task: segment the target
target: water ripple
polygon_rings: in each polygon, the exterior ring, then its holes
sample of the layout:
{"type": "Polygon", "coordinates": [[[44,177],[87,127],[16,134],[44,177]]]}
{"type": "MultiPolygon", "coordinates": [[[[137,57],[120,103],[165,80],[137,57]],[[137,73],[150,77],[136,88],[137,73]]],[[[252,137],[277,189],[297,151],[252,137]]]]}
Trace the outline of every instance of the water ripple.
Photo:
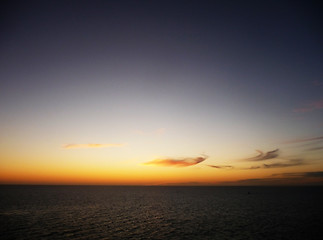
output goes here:
{"type": "Polygon", "coordinates": [[[319,239],[321,226],[323,222],[321,217],[323,197],[322,188],[237,188],[229,187],[225,188],[209,187],[104,187],[95,186],[89,187],[71,186],[0,186],[0,239],[151,239],[315,239],[319,239]],[[249,196],[248,192],[254,193],[249,196]]]}

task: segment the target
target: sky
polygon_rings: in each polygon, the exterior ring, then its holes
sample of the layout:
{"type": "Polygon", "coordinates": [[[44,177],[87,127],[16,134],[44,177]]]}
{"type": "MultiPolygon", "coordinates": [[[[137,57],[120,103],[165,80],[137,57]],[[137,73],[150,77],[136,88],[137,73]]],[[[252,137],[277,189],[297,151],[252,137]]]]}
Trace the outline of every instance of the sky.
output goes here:
{"type": "Polygon", "coordinates": [[[1,2],[0,73],[0,184],[80,184],[135,185],[323,185],[323,121],[322,20],[319,1],[74,1],[5,1],[1,2]]]}

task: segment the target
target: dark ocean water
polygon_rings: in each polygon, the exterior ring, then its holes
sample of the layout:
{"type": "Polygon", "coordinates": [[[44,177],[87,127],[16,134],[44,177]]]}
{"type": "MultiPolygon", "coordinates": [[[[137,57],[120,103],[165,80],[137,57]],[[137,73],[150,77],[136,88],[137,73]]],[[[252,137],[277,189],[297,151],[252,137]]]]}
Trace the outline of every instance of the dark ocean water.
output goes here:
{"type": "Polygon", "coordinates": [[[323,187],[317,187],[122,187],[100,186],[0,186],[0,239],[220,239],[322,239],[323,227],[323,187]]]}

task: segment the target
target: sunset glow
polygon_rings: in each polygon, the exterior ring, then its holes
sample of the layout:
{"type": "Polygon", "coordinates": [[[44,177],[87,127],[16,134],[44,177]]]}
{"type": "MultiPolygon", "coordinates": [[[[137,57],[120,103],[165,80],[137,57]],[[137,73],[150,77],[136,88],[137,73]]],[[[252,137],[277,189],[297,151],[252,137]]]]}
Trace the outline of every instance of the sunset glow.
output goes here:
{"type": "Polygon", "coordinates": [[[94,6],[85,1],[74,7],[36,3],[8,4],[2,31],[0,80],[0,184],[61,184],[118,185],[323,185],[323,112],[322,47],[314,16],[302,13],[303,7],[279,9],[274,6],[254,6],[248,9],[241,4],[232,10],[221,4],[205,6],[167,4],[160,1],[153,5],[143,2],[129,6],[115,1],[103,1],[94,6]],[[250,25],[260,25],[251,30],[250,25]]]}

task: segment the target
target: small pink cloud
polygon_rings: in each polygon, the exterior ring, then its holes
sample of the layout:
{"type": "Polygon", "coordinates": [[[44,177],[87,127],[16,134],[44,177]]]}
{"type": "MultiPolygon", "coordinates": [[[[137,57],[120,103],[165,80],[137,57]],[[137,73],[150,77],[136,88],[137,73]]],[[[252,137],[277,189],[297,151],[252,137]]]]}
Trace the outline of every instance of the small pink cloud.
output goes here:
{"type": "Polygon", "coordinates": [[[153,133],[154,135],[159,136],[163,135],[165,133],[166,129],[164,128],[158,128],[160,129],[156,129],[153,133]]]}
{"type": "Polygon", "coordinates": [[[323,100],[317,100],[319,101],[314,101],[304,105],[304,107],[299,108],[292,110],[297,113],[301,113],[310,112],[315,110],[322,109],[323,107],[323,100]]]}
{"type": "Polygon", "coordinates": [[[323,82],[321,81],[315,80],[317,81],[314,81],[311,83],[315,86],[323,86],[323,82]]]}
{"type": "Polygon", "coordinates": [[[209,157],[205,155],[202,155],[204,156],[194,158],[190,158],[176,159],[172,158],[162,159],[155,159],[151,161],[144,163],[144,165],[149,165],[166,166],[185,167],[192,166],[204,161],[209,157]]]}

